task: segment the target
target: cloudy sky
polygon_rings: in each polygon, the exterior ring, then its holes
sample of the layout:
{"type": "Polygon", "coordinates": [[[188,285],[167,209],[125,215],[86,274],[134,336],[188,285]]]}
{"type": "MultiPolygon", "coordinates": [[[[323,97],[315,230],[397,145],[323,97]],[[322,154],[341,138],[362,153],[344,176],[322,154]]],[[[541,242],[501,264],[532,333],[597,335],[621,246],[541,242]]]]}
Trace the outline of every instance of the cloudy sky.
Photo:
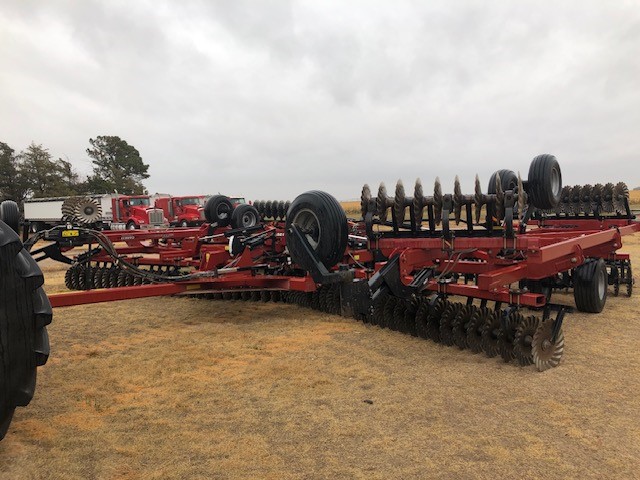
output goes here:
{"type": "Polygon", "coordinates": [[[81,174],[89,173],[88,139],[100,135],[118,135],[136,147],[150,167],[149,190],[179,194],[218,192],[256,198],[289,199],[308,189],[323,189],[342,199],[357,198],[363,183],[392,185],[401,177],[410,191],[417,176],[427,185],[439,174],[448,193],[453,190],[453,177],[459,173],[465,191],[471,192],[476,171],[485,184],[493,170],[501,168],[520,170],[525,178],[530,160],[539,153],[554,153],[561,163],[565,184],[626,180],[632,187],[640,185],[640,8],[637,1],[365,1],[291,1],[279,0],[177,1],[3,0],[0,4],[0,139],[19,151],[33,141],[47,146],[54,157],[69,158],[81,174]]]}

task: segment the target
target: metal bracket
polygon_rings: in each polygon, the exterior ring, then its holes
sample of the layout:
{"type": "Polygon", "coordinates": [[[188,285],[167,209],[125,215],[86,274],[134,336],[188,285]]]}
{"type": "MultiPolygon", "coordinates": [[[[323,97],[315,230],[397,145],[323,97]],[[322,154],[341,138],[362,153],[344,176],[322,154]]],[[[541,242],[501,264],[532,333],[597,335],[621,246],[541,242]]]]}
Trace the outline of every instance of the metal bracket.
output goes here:
{"type": "Polygon", "coordinates": [[[556,339],[561,327],[566,313],[572,313],[574,310],[574,308],[569,306],[556,304],[547,304],[544,309],[543,314],[543,321],[548,320],[551,316],[551,312],[557,312],[556,318],[553,321],[552,338],[552,342],[555,343],[556,339]]]}
{"type": "Polygon", "coordinates": [[[373,275],[369,281],[369,286],[373,296],[375,299],[379,295],[378,291],[384,288],[388,289],[394,296],[407,299],[422,289],[430,277],[434,275],[434,270],[430,268],[425,268],[416,274],[411,284],[407,286],[402,283],[400,276],[399,264],[400,256],[398,255],[391,259],[377,272],[373,275]]]}
{"type": "Polygon", "coordinates": [[[318,258],[315,251],[312,249],[307,240],[296,225],[292,224],[289,231],[294,235],[301,244],[306,254],[310,261],[309,263],[310,267],[309,272],[316,283],[327,284],[337,283],[353,277],[353,272],[345,271],[330,272],[322,262],[318,258]]]}

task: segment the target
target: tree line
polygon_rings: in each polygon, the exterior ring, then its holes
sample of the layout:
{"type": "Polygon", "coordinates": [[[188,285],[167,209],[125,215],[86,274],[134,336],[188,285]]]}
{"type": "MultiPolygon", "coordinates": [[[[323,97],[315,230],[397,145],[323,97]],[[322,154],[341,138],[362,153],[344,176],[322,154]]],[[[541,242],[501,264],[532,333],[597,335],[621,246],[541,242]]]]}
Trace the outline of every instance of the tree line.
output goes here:
{"type": "Polygon", "coordinates": [[[89,140],[90,147],[85,150],[93,165],[93,173],[84,178],[79,175],[70,161],[60,158],[55,159],[43,145],[33,142],[25,149],[19,152],[0,140],[0,200],[10,199],[20,204],[27,198],[41,198],[117,192],[126,195],[147,193],[143,180],[149,178],[148,170],[149,165],[144,163],[138,149],[116,136],[98,136],[89,140]]]}

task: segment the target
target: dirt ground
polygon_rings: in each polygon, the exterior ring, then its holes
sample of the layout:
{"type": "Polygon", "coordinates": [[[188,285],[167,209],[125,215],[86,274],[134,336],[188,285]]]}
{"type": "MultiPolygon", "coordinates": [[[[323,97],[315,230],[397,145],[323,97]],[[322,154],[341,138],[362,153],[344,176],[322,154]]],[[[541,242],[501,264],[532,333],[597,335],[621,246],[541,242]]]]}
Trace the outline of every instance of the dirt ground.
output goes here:
{"type": "MultiPolygon", "coordinates": [[[[36,396],[29,407],[18,409],[8,434],[0,444],[0,479],[96,478],[103,479],[228,478],[380,478],[558,478],[640,478],[640,302],[637,297],[609,297],[603,315],[571,314],[565,321],[566,350],[560,366],[543,373],[381,329],[344,318],[310,311],[291,305],[178,298],[157,298],[57,309],[50,330],[52,353],[48,364],[40,369],[36,396]]],[[[64,290],[61,267],[44,264],[48,293],[64,290]]],[[[640,236],[625,238],[625,251],[640,258],[640,236]]],[[[560,301],[572,303],[569,295],[558,295],[560,301]]]]}

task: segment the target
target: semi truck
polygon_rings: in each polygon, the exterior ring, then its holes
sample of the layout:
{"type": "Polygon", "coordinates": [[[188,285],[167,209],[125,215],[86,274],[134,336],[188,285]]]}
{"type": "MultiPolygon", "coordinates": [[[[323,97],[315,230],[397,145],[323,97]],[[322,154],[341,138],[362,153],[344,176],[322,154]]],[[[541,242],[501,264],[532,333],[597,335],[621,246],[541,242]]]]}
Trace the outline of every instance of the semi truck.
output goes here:
{"type": "Polygon", "coordinates": [[[168,219],[170,226],[179,226],[184,227],[200,225],[205,222],[204,210],[204,206],[209,196],[205,195],[194,195],[190,196],[161,196],[155,200],[155,207],[163,210],[164,216],[168,219]]]}
{"type": "MultiPolygon", "coordinates": [[[[157,196],[141,195],[123,195],[114,193],[108,194],[86,195],[99,203],[101,207],[101,216],[99,221],[104,229],[128,229],[151,228],[163,226],[168,223],[161,208],[153,206],[157,196]]],[[[52,197],[44,198],[28,199],[24,201],[24,218],[25,226],[28,226],[31,232],[35,232],[49,228],[53,226],[65,223],[62,212],[63,201],[73,197],[52,197]]]]}

